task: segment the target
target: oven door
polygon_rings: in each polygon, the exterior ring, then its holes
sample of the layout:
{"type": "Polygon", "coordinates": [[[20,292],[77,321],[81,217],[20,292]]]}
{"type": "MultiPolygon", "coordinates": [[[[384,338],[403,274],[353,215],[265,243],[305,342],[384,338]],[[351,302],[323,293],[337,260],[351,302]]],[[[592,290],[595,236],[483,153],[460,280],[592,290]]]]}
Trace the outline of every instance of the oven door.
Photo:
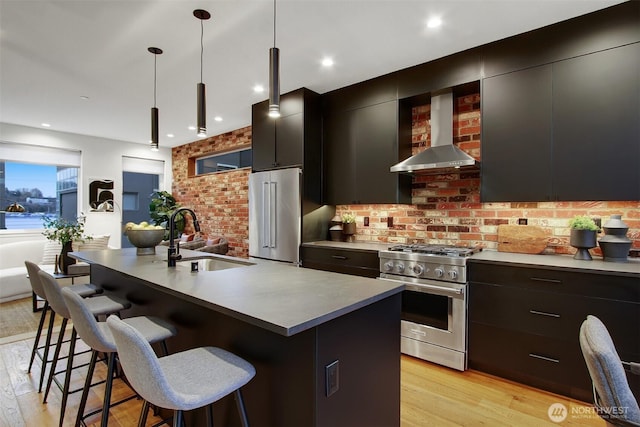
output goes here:
{"type": "Polygon", "coordinates": [[[380,279],[396,281],[405,284],[405,289],[402,294],[401,333],[403,337],[461,352],[466,352],[467,302],[467,285],[386,274],[381,274],[380,279]]]}

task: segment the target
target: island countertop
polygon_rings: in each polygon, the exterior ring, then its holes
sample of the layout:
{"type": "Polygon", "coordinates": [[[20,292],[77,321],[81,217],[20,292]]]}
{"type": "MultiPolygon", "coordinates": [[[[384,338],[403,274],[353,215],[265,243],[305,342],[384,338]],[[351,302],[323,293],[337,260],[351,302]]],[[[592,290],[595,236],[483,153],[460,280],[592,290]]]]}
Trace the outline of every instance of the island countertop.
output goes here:
{"type": "Polygon", "coordinates": [[[174,268],[167,267],[166,247],[157,247],[155,255],[136,256],[136,248],[94,251],[73,252],[72,257],[90,264],[96,264],[146,282],[149,286],[257,326],[285,336],[290,336],[341,316],[400,292],[404,286],[391,282],[296,267],[292,265],[257,259],[243,259],[186,250],[182,250],[183,260],[174,268]],[[203,257],[244,264],[237,267],[221,270],[192,272],[190,259],[203,257]]]}

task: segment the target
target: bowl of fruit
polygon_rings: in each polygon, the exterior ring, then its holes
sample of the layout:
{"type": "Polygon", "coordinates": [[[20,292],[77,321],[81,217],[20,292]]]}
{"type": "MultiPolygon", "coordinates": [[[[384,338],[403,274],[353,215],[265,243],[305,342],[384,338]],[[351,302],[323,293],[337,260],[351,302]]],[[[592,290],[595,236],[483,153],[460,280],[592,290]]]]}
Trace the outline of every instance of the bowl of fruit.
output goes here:
{"type": "Polygon", "coordinates": [[[155,248],[163,239],[166,231],[164,227],[150,224],[144,220],[138,224],[130,222],[125,225],[125,230],[124,232],[128,239],[137,249],[137,255],[151,255],[155,254],[155,248]]]}

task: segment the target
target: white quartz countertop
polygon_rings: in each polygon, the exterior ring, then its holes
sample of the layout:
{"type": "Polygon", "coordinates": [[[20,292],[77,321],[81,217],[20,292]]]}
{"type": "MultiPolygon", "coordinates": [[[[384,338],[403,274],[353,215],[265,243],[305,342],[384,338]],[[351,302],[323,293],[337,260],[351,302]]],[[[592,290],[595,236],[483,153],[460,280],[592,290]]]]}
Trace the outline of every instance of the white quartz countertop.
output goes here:
{"type": "Polygon", "coordinates": [[[72,257],[91,264],[97,264],[147,282],[150,287],[156,288],[236,318],[286,336],[290,336],[341,316],[400,292],[404,287],[392,282],[296,267],[290,264],[257,259],[241,259],[186,250],[180,251],[185,259],[174,268],[167,267],[167,247],[157,247],[155,255],[136,256],[136,248],[94,251],[73,252],[72,257]],[[189,257],[204,257],[233,262],[252,263],[224,270],[191,272],[189,257]]]}

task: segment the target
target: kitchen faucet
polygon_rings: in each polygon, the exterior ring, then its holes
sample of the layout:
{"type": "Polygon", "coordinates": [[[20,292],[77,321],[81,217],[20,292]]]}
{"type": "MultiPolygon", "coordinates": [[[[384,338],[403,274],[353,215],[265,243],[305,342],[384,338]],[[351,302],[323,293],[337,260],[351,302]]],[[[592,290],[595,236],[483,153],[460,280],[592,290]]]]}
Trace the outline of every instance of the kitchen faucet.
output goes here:
{"type": "Polygon", "coordinates": [[[172,214],[170,218],[169,225],[169,231],[170,243],[168,251],[168,267],[176,267],[176,261],[181,259],[182,257],[179,253],[179,241],[177,246],[174,241],[175,227],[175,218],[178,213],[185,211],[189,212],[193,220],[193,224],[196,232],[200,232],[200,227],[195,213],[191,208],[182,207],[175,210],[172,214]]]}

